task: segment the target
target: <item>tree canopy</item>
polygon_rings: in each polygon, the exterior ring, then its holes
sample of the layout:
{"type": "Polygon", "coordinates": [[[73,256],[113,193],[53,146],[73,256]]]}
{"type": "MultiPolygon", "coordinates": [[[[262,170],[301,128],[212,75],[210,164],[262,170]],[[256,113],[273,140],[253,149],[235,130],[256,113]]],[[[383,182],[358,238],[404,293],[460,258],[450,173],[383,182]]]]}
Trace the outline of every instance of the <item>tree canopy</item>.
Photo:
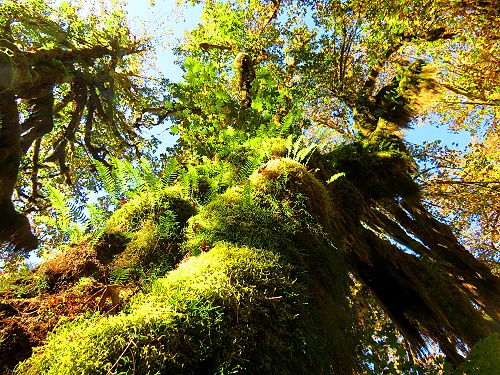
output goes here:
{"type": "Polygon", "coordinates": [[[8,354],[23,345],[20,331],[34,350],[0,358],[4,366],[20,373],[216,373],[453,374],[492,373],[500,343],[500,281],[498,277],[499,159],[498,139],[500,6],[492,1],[254,1],[204,1],[199,25],[173,48],[184,74],[180,83],[152,72],[148,64],[156,35],[132,35],[122,2],[101,3],[88,9],[74,2],[4,1],[0,6],[0,218],[0,238],[3,257],[12,259],[38,247],[51,250],[50,258],[32,271],[12,265],[2,277],[3,321],[9,324],[0,343],[8,354]],[[463,150],[432,141],[414,145],[405,139],[405,131],[423,122],[471,134],[471,143],[463,150]],[[141,131],[168,123],[179,139],[166,155],[154,155],[156,143],[141,131]],[[99,189],[107,192],[98,204],[86,203],[86,194],[99,189]],[[20,323],[27,304],[36,314],[20,323]],[[44,334],[40,337],[30,333],[34,326],[44,334]]]}

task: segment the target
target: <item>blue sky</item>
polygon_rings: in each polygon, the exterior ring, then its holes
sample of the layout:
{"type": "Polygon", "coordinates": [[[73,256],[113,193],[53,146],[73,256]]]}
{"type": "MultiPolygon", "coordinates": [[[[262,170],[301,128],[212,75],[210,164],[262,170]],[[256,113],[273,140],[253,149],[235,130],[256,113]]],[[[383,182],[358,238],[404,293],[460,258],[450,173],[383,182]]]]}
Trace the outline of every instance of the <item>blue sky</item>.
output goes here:
{"type": "Polygon", "coordinates": [[[140,0],[128,0],[128,4],[126,10],[129,16],[132,29],[132,32],[144,27],[150,33],[154,35],[165,34],[158,36],[163,45],[158,46],[156,53],[157,63],[157,69],[173,81],[180,81],[182,78],[182,71],[179,66],[175,65],[175,58],[170,47],[183,37],[184,31],[192,29],[198,24],[201,12],[201,6],[191,7],[186,5],[180,6],[176,6],[175,1],[170,0],[160,1],[155,1],[155,6],[151,6],[148,1],[140,0]]]}
{"type": "MultiPolygon", "coordinates": [[[[158,71],[172,81],[176,82],[181,81],[183,72],[179,66],[175,64],[175,58],[171,48],[177,41],[182,40],[185,30],[193,29],[198,24],[201,13],[201,6],[192,7],[186,5],[177,6],[175,1],[169,0],[161,1],[156,1],[154,6],[150,6],[150,1],[138,0],[129,0],[126,9],[130,20],[130,24],[133,32],[138,32],[141,28],[145,28],[147,32],[153,35],[158,35],[159,41],[156,51],[156,67],[158,71]]],[[[170,124],[168,123],[154,127],[150,132],[144,133],[154,135],[161,143],[156,154],[160,154],[164,152],[166,148],[174,145],[177,138],[168,132],[168,128],[170,124]]]]}

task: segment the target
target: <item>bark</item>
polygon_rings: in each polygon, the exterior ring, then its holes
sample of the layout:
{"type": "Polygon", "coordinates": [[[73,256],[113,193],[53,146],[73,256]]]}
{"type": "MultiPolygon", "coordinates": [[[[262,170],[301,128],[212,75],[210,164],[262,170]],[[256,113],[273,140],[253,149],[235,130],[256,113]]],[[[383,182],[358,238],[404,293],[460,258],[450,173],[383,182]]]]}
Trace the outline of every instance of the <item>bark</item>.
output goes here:
{"type": "Polygon", "coordinates": [[[15,96],[9,89],[0,94],[0,122],[1,126],[0,131],[0,243],[3,243],[5,248],[19,252],[32,250],[37,247],[37,239],[31,232],[30,226],[26,217],[16,211],[12,202],[12,196],[17,180],[22,152],[21,143],[21,129],[15,96]]]}
{"type": "MultiPolygon", "coordinates": [[[[420,202],[418,190],[413,192],[404,181],[411,181],[411,159],[408,155],[406,172],[403,168],[404,159],[398,157],[378,157],[377,150],[359,155],[360,148],[347,146],[343,152],[336,152],[334,156],[340,155],[351,163],[335,161],[338,169],[329,168],[330,175],[323,175],[323,181],[339,172],[345,172],[344,176],[329,185],[330,197],[339,215],[337,226],[350,262],[351,271],[357,279],[369,288],[376,299],[406,338],[417,355],[425,354],[425,336],[437,341],[450,362],[457,366],[464,360],[459,350],[466,351],[466,345],[472,347],[481,339],[494,332],[500,332],[500,279],[492,274],[489,268],[461,245],[448,226],[436,220],[420,202]]],[[[333,164],[327,155],[320,165],[323,170],[328,170],[328,163],[333,164]]],[[[393,135],[386,138],[385,142],[396,142],[393,135]]]]}

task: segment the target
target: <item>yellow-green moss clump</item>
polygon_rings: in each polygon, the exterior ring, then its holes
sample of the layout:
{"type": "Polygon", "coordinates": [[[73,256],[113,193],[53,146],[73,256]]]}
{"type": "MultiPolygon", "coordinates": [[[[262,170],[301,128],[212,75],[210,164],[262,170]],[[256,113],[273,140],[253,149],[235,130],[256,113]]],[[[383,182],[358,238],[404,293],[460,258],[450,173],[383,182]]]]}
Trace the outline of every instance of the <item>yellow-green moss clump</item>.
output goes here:
{"type": "Polygon", "coordinates": [[[153,284],[151,292],[136,295],[123,311],[114,316],[97,316],[78,320],[61,327],[48,338],[48,343],[17,369],[17,374],[92,374],[115,373],[158,374],[351,374],[356,362],[356,344],[353,333],[353,316],[347,300],[348,283],[342,255],[335,245],[335,237],[331,232],[332,213],[325,189],[303,166],[288,159],[275,159],[259,169],[245,184],[229,190],[202,209],[191,219],[185,231],[189,238],[182,248],[193,256],[153,284]]]}
{"type": "Polygon", "coordinates": [[[183,258],[178,249],[178,244],[183,240],[183,229],[189,219],[195,212],[194,206],[183,198],[180,189],[170,189],[157,194],[143,193],[124,205],[114,213],[108,222],[101,241],[96,247],[99,259],[112,267],[127,268],[148,267],[154,263],[156,265],[160,262],[171,268],[183,258]]]}
{"type": "MultiPolygon", "coordinates": [[[[91,319],[81,319],[58,329],[57,333],[49,336],[47,345],[36,351],[34,355],[17,369],[16,374],[103,374],[112,368],[115,373],[156,374],[214,374],[218,373],[275,374],[328,373],[332,358],[339,354],[334,349],[338,343],[327,343],[324,324],[318,325],[316,309],[310,305],[310,298],[304,285],[296,280],[296,268],[285,262],[276,254],[268,251],[219,243],[211,251],[192,258],[155,284],[151,294],[137,296],[126,311],[114,316],[96,316],[91,319]]],[[[345,340],[339,335],[338,341],[345,340]]]]}

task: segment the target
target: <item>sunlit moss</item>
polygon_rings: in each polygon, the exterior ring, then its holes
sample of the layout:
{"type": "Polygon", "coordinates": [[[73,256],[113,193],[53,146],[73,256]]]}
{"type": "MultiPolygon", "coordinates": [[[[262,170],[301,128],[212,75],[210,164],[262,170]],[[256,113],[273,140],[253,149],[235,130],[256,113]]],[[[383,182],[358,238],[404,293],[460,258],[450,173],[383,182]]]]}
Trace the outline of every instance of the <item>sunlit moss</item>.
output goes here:
{"type": "MultiPolygon", "coordinates": [[[[288,159],[275,159],[266,164],[244,184],[229,190],[215,199],[190,220],[185,230],[189,238],[183,248],[194,254],[150,287],[151,293],[137,295],[117,316],[97,316],[91,319],[81,319],[60,328],[48,339],[48,343],[17,370],[19,374],[99,374],[107,371],[142,374],[166,373],[185,374],[225,374],[238,372],[248,374],[292,374],[351,373],[355,365],[357,352],[354,317],[347,300],[348,282],[342,253],[335,244],[334,234],[329,233],[332,213],[325,188],[302,166],[288,159]]],[[[146,248],[152,243],[138,235],[148,227],[143,224],[128,245],[141,242],[146,248]]]]}
{"type": "Polygon", "coordinates": [[[99,374],[112,369],[117,372],[144,374],[165,373],[187,374],[240,372],[249,373],[297,374],[302,373],[328,373],[332,358],[339,355],[339,347],[344,340],[340,335],[336,342],[328,343],[324,334],[330,323],[321,319],[318,310],[313,306],[304,284],[297,281],[297,268],[283,260],[277,253],[219,242],[213,249],[189,260],[164,278],[157,281],[152,293],[137,295],[126,311],[114,316],[96,316],[90,319],[81,319],[60,328],[48,338],[48,343],[17,369],[18,374],[99,374]]]}
{"type": "Polygon", "coordinates": [[[126,268],[147,267],[153,263],[166,262],[172,268],[182,257],[178,250],[178,245],[182,240],[182,231],[189,217],[196,213],[193,205],[183,198],[179,188],[162,191],[155,195],[146,193],[139,195],[125,204],[115,212],[108,222],[100,243],[97,247],[100,259],[114,267],[126,268]]]}

